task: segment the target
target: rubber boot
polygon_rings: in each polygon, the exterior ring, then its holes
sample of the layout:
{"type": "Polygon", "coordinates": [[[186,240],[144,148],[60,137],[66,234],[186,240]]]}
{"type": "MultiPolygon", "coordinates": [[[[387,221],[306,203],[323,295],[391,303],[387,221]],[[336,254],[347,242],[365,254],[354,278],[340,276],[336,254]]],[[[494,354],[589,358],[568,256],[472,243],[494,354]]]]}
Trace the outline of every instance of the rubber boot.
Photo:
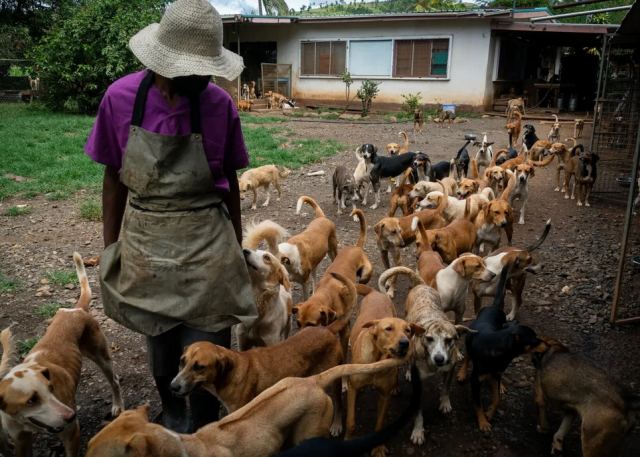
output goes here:
{"type": "Polygon", "coordinates": [[[190,410],[190,419],[189,433],[193,433],[203,426],[218,420],[219,415],[220,403],[214,395],[201,389],[196,389],[191,393],[189,398],[190,410]]]}
{"type": "Polygon", "coordinates": [[[189,419],[187,413],[187,404],[186,399],[174,396],[170,388],[172,377],[164,376],[156,376],[154,378],[161,401],[162,406],[161,421],[163,426],[177,433],[186,433],[189,429],[189,419]]]}

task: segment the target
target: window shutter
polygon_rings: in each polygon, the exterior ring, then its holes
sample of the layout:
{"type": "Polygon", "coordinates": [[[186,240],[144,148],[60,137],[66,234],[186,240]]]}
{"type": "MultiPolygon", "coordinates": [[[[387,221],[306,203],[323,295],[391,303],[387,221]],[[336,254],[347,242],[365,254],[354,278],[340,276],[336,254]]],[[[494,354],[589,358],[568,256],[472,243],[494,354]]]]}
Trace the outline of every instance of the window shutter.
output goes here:
{"type": "Polygon", "coordinates": [[[315,42],[303,42],[301,45],[301,75],[315,75],[315,42]]]}
{"type": "Polygon", "coordinates": [[[414,40],[414,52],[413,75],[415,77],[425,77],[430,76],[431,70],[431,40],[414,40]]]}
{"type": "Polygon", "coordinates": [[[331,42],[331,75],[339,75],[343,74],[346,68],[346,42],[334,41],[336,42],[331,42]]]}
{"type": "Polygon", "coordinates": [[[316,75],[330,75],[331,51],[331,42],[316,42],[316,75]]]}
{"type": "Polygon", "coordinates": [[[394,76],[399,77],[412,77],[412,64],[413,44],[413,40],[397,40],[395,43],[394,76]]]}

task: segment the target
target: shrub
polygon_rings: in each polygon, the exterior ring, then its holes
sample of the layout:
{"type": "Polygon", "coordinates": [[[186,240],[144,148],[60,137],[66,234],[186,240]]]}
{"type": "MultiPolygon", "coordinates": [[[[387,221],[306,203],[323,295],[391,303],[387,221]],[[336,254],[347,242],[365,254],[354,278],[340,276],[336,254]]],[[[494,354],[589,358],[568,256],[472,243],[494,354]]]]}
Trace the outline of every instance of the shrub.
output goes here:
{"type": "Polygon", "coordinates": [[[363,117],[367,116],[371,108],[372,101],[376,97],[379,92],[379,83],[369,80],[364,80],[361,86],[358,90],[356,96],[361,100],[362,104],[362,115],[363,117]]]}
{"type": "Polygon", "coordinates": [[[422,99],[421,92],[414,94],[411,93],[407,94],[402,94],[401,96],[404,100],[400,108],[405,112],[413,115],[415,109],[420,107],[422,99]]]}
{"type": "Polygon", "coordinates": [[[88,221],[98,222],[102,221],[102,205],[97,199],[91,198],[82,202],[79,209],[81,218],[88,221]]]}
{"type": "Polygon", "coordinates": [[[64,109],[84,113],[91,113],[95,111],[107,86],[121,76],[140,68],[140,64],[128,48],[128,40],[142,28],[160,19],[166,0],[83,0],[78,7],[69,8],[67,13],[57,21],[34,49],[31,56],[35,62],[46,91],[42,95],[45,102],[49,107],[59,111],[64,109]]]}

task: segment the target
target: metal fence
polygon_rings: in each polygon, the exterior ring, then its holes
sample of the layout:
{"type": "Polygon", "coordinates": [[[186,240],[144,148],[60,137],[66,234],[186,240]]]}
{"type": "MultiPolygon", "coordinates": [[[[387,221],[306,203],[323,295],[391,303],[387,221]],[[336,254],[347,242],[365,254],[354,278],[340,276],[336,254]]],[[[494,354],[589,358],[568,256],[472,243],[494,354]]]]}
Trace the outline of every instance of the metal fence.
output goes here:
{"type": "Polygon", "coordinates": [[[269,91],[276,92],[290,98],[292,90],[291,83],[291,64],[281,64],[261,63],[262,79],[262,95],[269,91]]]}

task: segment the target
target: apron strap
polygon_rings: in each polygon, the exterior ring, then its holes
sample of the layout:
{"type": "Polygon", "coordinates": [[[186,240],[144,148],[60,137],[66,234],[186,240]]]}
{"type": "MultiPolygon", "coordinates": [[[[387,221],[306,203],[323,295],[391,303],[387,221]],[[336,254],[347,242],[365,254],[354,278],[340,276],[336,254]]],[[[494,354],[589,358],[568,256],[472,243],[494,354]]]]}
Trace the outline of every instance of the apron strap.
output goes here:
{"type": "MultiPolygon", "coordinates": [[[[144,115],[148,92],[153,83],[155,75],[153,71],[148,70],[137,91],[134,106],[131,125],[141,127],[144,115]]],[[[189,97],[190,111],[191,133],[194,134],[201,134],[202,132],[201,124],[200,101],[200,94],[199,94],[189,97]]]]}

